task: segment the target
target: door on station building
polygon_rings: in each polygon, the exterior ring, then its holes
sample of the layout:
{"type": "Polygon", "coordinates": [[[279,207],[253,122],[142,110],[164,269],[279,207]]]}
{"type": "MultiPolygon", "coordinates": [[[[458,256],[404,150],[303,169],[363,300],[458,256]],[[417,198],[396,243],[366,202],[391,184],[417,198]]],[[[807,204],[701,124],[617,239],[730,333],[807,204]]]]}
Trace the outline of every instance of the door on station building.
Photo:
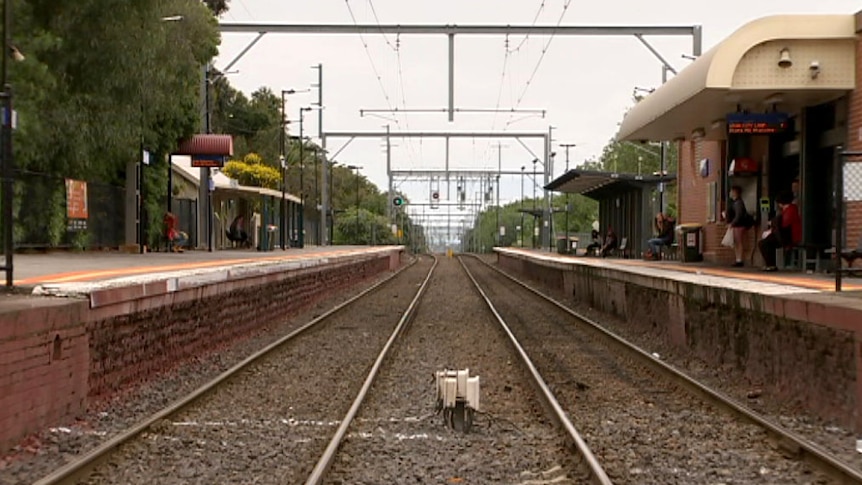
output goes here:
{"type": "Polygon", "coordinates": [[[840,100],[805,109],[803,154],[800,173],[801,195],[799,203],[803,221],[803,240],[807,243],[827,246],[832,244],[833,213],[834,165],[836,149],[846,138],[846,104],[840,100]]]}

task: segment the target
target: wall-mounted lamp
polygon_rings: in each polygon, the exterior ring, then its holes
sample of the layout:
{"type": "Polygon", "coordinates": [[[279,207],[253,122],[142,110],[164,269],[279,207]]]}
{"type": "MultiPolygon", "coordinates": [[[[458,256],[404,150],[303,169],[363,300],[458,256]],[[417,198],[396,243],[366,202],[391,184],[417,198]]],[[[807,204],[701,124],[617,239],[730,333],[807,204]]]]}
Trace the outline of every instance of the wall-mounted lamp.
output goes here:
{"type": "Polygon", "coordinates": [[[693,130],[691,134],[693,140],[698,140],[704,138],[706,135],[705,130],[702,128],[698,128],[694,130],[693,130]]]}
{"type": "Polygon", "coordinates": [[[785,48],[781,49],[778,64],[779,67],[785,69],[791,67],[793,63],[791,58],[789,49],[785,47],[785,48]]]}
{"type": "Polygon", "coordinates": [[[722,119],[717,119],[712,121],[711,125],[711,129],[713,130],[717,130],[721,129],[724,125],[726,120],[722,119]]]}
{"type": "Polygon", "coordinates": [[[809,71],[811,79],[816,79],[819,75],[821,71],[819,61],[815,60],[810,63],[809,67],[809,71]]]}

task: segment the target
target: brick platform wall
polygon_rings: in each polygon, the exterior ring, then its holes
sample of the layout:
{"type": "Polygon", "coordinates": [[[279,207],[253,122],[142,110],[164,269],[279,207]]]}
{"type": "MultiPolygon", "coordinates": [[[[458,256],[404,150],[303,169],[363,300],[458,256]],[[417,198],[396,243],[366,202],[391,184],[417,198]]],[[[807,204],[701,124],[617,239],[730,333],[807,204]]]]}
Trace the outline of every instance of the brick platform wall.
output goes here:
{"type": "Polygon", "coordinates": [[[717,370],[734,370],[775,398],[794,405],[826,420],[862,430],[862,420],[857,420],[857,403],[860,399],[856,376],[855,341],[861,315],[797,299],[763,296],[734,290],[713,288],[659,278],[639,277],[622,271],[585,265],[556,266],[498,253],[499,266],[557,290],[560,296],[585,303],[601,312],[624,319],[635,331],[671,344],[683,354],[699,358],[717,370]],[[816,317],[828,323],[811,323],[799,319],[816,317]]]}
{"type": "Polygon", "coordinates": [[[83,322],[87,312],[87,304],[83,302],[60,302],[51,306],[1,314],[0,337],[0,448],[5,449],[12,441],[33,431],[36,427],[58,422],[82,412],[86,407],[87,402],[88,336],[83,322]]]}
{"type": "MultiPolygon", "coordinates": [[[[709,194],[709,183],[716,183],[718,192],[722,191],[720,170],[723,164],[723,142],[713,141],[703,141],[696,143],[689,140],[679,142],[680,158],[678,180],[679,214],[678,223],[695,223],[703,225],[703,243],[704,259],[709,262],[721,264],[731,264],[734,260],[733,250],[720,244],[728,227],[720,219],[719,215],[724,208],[717,201],[716,221],[710,223],[707,211],[707,198],[709,194]],[[701,177],[699,170],[699,161],[705,158],[710,159],[710,168],[708,177],[701,177]]],[[[752,240],[747,243],[747,256],[754,244],[753,231],[748,233],[752,240]]],[[[723,198],[718,194],[718,201],[723,198]]],[[[729,190],[725,186],[724,191],[729,190]]]]}
{"type": "MultiPolygon", "coordinates": [[[[856,69],[857,89],[850,94],[848,119],[848,137],[847,150],[852,151],[862,151],[862,85],[858,85],[862,80],[862,36],[857,35],[856,56],[856,69]]],[[[851,248],[855,248],[862,234],[862,202],[849,202],[846,209],[847,233],[847,245],[851,248]]],[[[848,159],[847,163],[862,163],[862,158],[848,159]]],[[[857,266],[862,263],[857,262],[857,266]]]]}
{"type": "Polygon", "coordinates": [[[129,300],[93,309],[86,300],[64,300],[52,306],[11,311],[0,314],[0,450],[6,450],[24,437],[48,426],[58,426],[82,414],[92,401],[129,388],[187,360],[220,349],[310,305],[323,298],[383,272],[394,269],[400,259],[386,252],[369,258],[277,273],[263,274],[129,300]]]}

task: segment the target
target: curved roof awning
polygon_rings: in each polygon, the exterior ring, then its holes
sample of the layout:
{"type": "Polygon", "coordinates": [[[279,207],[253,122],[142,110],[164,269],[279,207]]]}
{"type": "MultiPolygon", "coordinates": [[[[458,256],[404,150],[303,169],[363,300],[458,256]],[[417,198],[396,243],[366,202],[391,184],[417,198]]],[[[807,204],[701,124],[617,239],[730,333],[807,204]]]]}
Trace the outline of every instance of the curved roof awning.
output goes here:
{"type": "Polygon", "coordinates": [[[233,156],[233,145],[231,135],[215,134],[197,134],[188,139],[181,141],[177,149],[174,154],[178,155],[203,156],[219,156],[226,157],[233,156]]]}
{"type": "Polygon", "coordinates": [[[658,174],[642,175],[578,169],[573,169],[565,173],[543,188],[556,192],[581,194],[594,199],[600,199],[609,195],[618,194],[634,188],[641,188],[666,183],[673,183],[676,179],[675,175],[663,175],[658,174]]]}
{"type": "MultiPolygon", "coordinates": [[[[778,110],[793,113],[806,106],[810,106],[836,99],[855,87],[855,65],[856,43],[855,20],[854,15],[786,15],[762,18],[746,24],[633,107],[624,118],[617,136],[618,140],[663,141],[690,137],[693,130],[703,129],[709,139],[711,131],[721,131],[725,115],[740,108],[762,113],[777,101],[778,110]],[[781,51],[786,48],[793,63],[790,67],[778,67],[781,51]],[[815,61],[820,66],[816,77],[810,68],[815,61]]],[[[711,134],[716,139],[724,132],[711,134]]]]}

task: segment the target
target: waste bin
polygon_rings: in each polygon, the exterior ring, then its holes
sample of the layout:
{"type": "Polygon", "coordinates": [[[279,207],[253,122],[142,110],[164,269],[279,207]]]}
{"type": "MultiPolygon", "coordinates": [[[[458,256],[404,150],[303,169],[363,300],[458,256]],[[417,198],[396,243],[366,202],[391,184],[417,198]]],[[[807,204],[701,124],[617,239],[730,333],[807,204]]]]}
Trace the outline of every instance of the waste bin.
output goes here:
{"type": "Polygon", "coordinates": [[[699,262],[703,260],[701,240],[702,236],[702,225],[698,224],[680,224],[677,229],[680,235],[679,242],[682,246],[682,262],[699,262]]]}
{"type": "Polygon", "coordinates": [[[564,237],[558,237],[556,243],[557,241],[557,250],[558,254],[567,254],[569,253],[568,242],[566,238],[564,237]]]}

